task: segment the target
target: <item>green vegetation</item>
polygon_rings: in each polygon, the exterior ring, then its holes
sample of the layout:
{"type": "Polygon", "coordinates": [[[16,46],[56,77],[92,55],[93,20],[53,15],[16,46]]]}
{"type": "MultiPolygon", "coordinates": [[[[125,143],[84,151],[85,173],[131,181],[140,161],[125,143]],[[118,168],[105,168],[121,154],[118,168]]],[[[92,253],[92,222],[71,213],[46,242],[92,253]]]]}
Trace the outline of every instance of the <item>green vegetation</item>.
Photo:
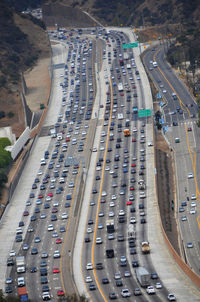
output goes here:
{"type": "Polygon", "coordinates": [[[11,156],[10,152],[5,150],[4,148],[7,146],[11,145],[11,143],[9,139],[7,138],[0,138],[0,169],[2,168],[6,168],[10,163],[12,159],[11,156]]]}

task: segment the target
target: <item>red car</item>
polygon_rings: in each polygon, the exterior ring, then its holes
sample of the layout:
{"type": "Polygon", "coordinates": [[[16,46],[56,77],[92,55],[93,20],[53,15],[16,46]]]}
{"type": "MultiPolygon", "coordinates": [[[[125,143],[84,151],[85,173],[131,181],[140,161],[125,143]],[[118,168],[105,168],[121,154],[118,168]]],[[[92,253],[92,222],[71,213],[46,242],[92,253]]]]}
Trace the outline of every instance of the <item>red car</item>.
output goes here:
{"type": "Polygon", "coordinates": [[[60,272],[58,267],[54,267],[53,269],[53,273],[59,273],[60,272]]]}
{"type": "Polygon", "coordinates": [[[23,216],[28,216],[29,214],[29,213],[26,209],[23,214],[23,216]]]}
{"type": "Polygon", "coordinates": [[[62,239],[61,238],[57,238],[56,240],[56,244],[61,244],[62,243],[62,239]]]}
{"type": "Polygon", "coordinates": [[[132,142],[136,142],[136,138],[135,140],[133,137],[132,142]]]}
{"type": "Polygon", "coordinates": [[[122,92],[121,91],[120,96],[124,96],[124,93],[122,92]]]}
{"type": "Polygon", "coordinates": [[[58,211],[59,210],[55,207],[53,208],[52,209],[52,213],[57,213],[58,211]]]}
{"type": "Polygon", "coordinates": [[[132,165],[131,163],[131,167],[136,167],[136,164],[134,162],[132,165]]]}
{"type": "Polygon", "coordinates": [[[130,188],[130,191],[136,190],[135,189],[132,185],[130,188]]]}
{"type": "Polygon", "coordinates": [[[132,200],[131,202],[130,200],[125,203],[128,205],[132,205],[132,200]]]}
{"type": "Polygon", "coordinates": [[[64,291],[62,289],[58,289],[60,290],[57,290],[57,296],[64,296],[64,291]]]}
{"type": "Polygon", "coordinates": [[[108,95],[111,93],[108,91],[105,93],[108,95]]]}
{"type": "Polygon", "coordinates": [[[48,194],[49,197],[53,197],[53,193],[51,192],[49,193],[48,194]]]}
{"type": "Polygon", "coordinates": [[[70,138],[67,138],[65,139],[67,143],[68,142],[70,141],[70,138]]]}
{"type": "Polygon", "coordinates": [[[42,199],[43,197],[43,195],[41,193],[39,196],[38,194],[38,199],[42,199]]]}
{"type": "Polygon", "coordinates": [[[104,199],[103,197],[100,202],[103,203],[107,202],[106,201],[105,197],[104,199]]]}

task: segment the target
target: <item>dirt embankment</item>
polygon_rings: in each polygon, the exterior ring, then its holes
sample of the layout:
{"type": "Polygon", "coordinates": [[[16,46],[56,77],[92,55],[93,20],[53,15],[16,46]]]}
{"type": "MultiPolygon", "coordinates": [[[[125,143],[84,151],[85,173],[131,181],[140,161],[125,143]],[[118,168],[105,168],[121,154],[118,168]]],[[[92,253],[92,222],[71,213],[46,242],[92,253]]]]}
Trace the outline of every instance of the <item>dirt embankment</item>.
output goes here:
{"type": "Polygon", "coordinates": [[[155,148],[156,156],[157,180],[157,185],[158,201],[162,223],[169,240],[176,251],[180,255],[178,240],[178,233],[174,210],[173,207],[173,203],[175,200],[175,179],[174,175],[175,175],[173,159],[173,154],[161,133],[162,132],[156,132],[156,144],[155,148]]]}

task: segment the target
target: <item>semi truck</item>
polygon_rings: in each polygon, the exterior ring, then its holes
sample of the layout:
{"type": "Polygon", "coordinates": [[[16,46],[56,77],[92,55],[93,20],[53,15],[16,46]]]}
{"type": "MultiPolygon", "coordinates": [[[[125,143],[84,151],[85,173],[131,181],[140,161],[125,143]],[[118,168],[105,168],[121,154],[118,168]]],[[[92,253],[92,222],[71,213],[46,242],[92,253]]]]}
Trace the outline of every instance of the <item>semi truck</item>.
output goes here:
{"type": "Polygon", "coordinates": [[[25,257],[23,256],[19,256],[17,257],[16,258],[16,263],[17,273],[24,273],[26,270],[25,261],[25,257]]]}
{"type": "Polygon", "coordinates": [[[114,221],[115,220],[111,219],[107,221],[106,224],[107,229],[107,233],[113,233],[115,230],[114,225],[114,221]]]}
{"type": "Polygon", "coordinates": [[[147,272],[146,268],[142,267],[137,267],[135,271],[136,273],[136,277],[138,281],[142,287],[146,287],[150,285],[150,275],[148,271],[147,272]]]}
{"type": "Polygon", "coordinates": [[[148,241],[143,241],[141,244],[141,249],[143,254],[147,254],[150,253],[150,246],[148,241]]]}
{"type": "Polygon", "coordinates": [[[28,301],[28,295],[27,290],[25,286],[21,287],[19,287],[18,290],[18,296],[20,297],[20,301],[23,302],[28,301]]]}
{"type": "Polygon", "coordinates": [[[124,60],[128,60],[129,58],[129,53],[125,52],[124,53],[124,60]]]}
{"type": "Polygon", "coordinates": [[[127,69],[131,69],[131,64],[127,64],[127,69]]]}

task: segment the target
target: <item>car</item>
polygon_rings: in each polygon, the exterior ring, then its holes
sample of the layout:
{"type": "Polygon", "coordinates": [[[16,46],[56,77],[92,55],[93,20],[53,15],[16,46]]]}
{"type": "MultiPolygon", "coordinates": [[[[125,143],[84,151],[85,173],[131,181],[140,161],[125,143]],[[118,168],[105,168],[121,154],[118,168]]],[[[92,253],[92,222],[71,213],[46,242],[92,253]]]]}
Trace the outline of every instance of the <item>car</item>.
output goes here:
{"type": "Polygon", "coordinates": [[[96,240],[96,244],[102,244],[102,242],[103,242],[101,237],[97,237],[96,240]]]}
{"type": "Polygon", "coordinates": [[[131,276],[131,272],[129,271],[125,271],[124,273],[124,277],[130,277],[131,276]]]}
{"type": "Polygon", "coordinates": [[[24,243],[22,247],[23,250],[28,250],[29,249],[29,245],[25,243],[24,243]]]}
{"type": "Polygon", "coordinates": [[[61,218],[63,219],[67,219],[68,218],[68,214],[66,213],[62,213],[61,218]]]}
{"type": "Polygon", "coordinates": [[[196,194],[192,194],[191,196],[191,200],[196,200],[196,194]]]}
{"type": "Polygon", "coordinates": [[[88,283],[92,282],[93,281],[91,276],[87,276],[85,279],[85,282],[88,283]]]}
{"type": "Polygon", "coordinates": [[[136,248],[132,247],[134,248],[130,248],[130,254],[133,255],[137,254],[136,248]]]}
{"type": "Polygon", "coordinates": [[[115,273],[114,278],[116,280],[121,279],[121,275],[118,271],[118,273],[115,273]]]}
{"type": "Polygon", "coordinates": [[[29,215],[29,211],[25,210],[23,213],[23,216],[28,216],[29,215]]]}
{"type": "Polygon", "coordinates": [[[136,296],[138,296],[142,294],[141,290],[139,289],[141,288],[136,288],[133,290],[133,294],[136,296]]]}
{"type": "Polygon", "coordinates": [[[6,286],[5,289],[5,293],[8,294],[12,293],[13,291],[12,287],[10,286],[6,286]]]}
{"type": "Polygon", "coordinates": [[[187,221],[187,216],[181,216],[181,221],[187,221]]]}
{"type": "Polygon", "coordinates": [[[187,244],[187,248],[193,248],[193,243],[192,242],[188,242],[187,244]]]}
{"type": "Polygon", "coordinates": [[[191,208],[190,210],[190,214],[196,214],[196,208],[191,208]]]}
{"type": "Polygon", "coordinates": [[[176,298],[174,294],[170,293],[170,295],[169,293],[167,297],[169,301],[176,301],[176,298]]]}
{"type": "Polygon", "coordinates": [[[56,244],[61,244],[62,243],[62,239],[61,238],[57,238],[56,240],[56,244]]]}
{"type": "Polygon", "coordinates": [[[105,278],[102,278],[102,284],[108,284],[109,283],[109,279],[107,277],[103,277],[105,278]]]}
{"type": "Polygon", "coordinates": [[[194,178],[194,174],[192,173],[188,173],[188,179],[194,178]]]}
{"type": "Polygon", "coordinates": [[[115,292],[111,292],[110,294],[109,292],[109,299],[112,300],[117,299],[117,296],[115,292]]]}
{"type": "Polygon", "coordinates": [[[38,252],[37,248],[34,248],[34,246],[31,250],[31,254],[34,255],[38,254],[38,252]]]}
{"type": "Polygon", "coordinates": [[[52,269],[53,274],[59,273],[60,271],[58,267],[53,267],[53,271],[52,269]]]}
{"type": "Polygon", "coordinates": [[[130,224],[135,224],[136,222],[136,218],[134,217],[130,217],[130,224]]]}
{"type": "Polygon", "coordinates": [[[92,228],[88,227],[87,229],[87,233],[92,233],[93,232],[92,228]]]}
{"type": "Polygon", "coordinates": [[[193,201],[193,203],[192,201],[190,206],[192,207],[196,207],[196,202],[193,201]]]}
{"type": "Polygon", "coordinates": [[[114,240],[115,238],[114,234],[108,234],[108,240],[114,240]]]}
{"type": "Polygon", "coordinates": [[[41,284],[47,284],[48,282],[48,280],[46,276],[41,276],[41,284]]]}
{"type": "Polygon", "coordinates": [[[131,295],[131,294],[128,288],[125,288],[121,290],[121,296],[124,298],[132,296],[131,295]]]}
{"type": "Polygon", "coordinates": [[[154,286],[148,286],[146,290],[147,294],[151,295],[149,294],[155,294],[156,292],[154,286]]]}
{"type": "Polygon", "coordinates": [[[34,241],[35,243],[39,243],[41,241],[40,237],[35,237],[34,241]]]}
{"type": "Polygon", "coordinates": [[[132,260],[131,263],[132,263],[132,267],[138,267],[139,265],[138,260],[132,260]]]}
{"type": "Polygon", "coordinates": [[[5,283],[8,284],[12,284],[13,283],[13,279],[11,277],[7,277],[9,278],[6,278],[5,283]]]}
{"type": "Polygon", "coordinates": [[[162,288],[162,284],[160,282],[156,282],[156,286],[155,284],[156,289],[161,289],[162,288]]]}
{"type": "Polygon", "coordinates": [[[190,128],[189,126],[187,129],[188,132],[191,132],[192,130],[191,126],[190,128]]]}
{"type": "Polygon", "coordinates": [[[91,263],[87,263],[86,268],[86,270],[93,270],[93,264],[91,263]]]}
{"type": "Polygon", "coordinates": [[[154,273],[151,273],[151,279],[158,279],[158,276],[156,272],[152,272],[154,273]]]}
{"type": "Polygon", "coordinates": [[[89,286],[89,290],[92,291],[92,290],[96,290],[96,288],[95,284],[90,284],[89,286]]]}
{"type": "Polygon", "coordinates": [[[16,251],[15,250],[11,250],[9,254],[10,257],[12,257],[16,256],[16,251]]]}
{"type": "Polygon", "coordinates": [[[37,267],[33,266],[30,268],[30,272],[33,273],[37,272],[37,267]]]}
{"type": "Polygon", "coordinates": [[[41,253],[41,258],[48,258],[48,253],[44,251],[41,253]]]}
{"type": "Polygon", "coordinates": [[[54,259],[60,258],[61,255],[59,250],[55,250],[57,251],[54,251],[53,256],[54,259]]]}

